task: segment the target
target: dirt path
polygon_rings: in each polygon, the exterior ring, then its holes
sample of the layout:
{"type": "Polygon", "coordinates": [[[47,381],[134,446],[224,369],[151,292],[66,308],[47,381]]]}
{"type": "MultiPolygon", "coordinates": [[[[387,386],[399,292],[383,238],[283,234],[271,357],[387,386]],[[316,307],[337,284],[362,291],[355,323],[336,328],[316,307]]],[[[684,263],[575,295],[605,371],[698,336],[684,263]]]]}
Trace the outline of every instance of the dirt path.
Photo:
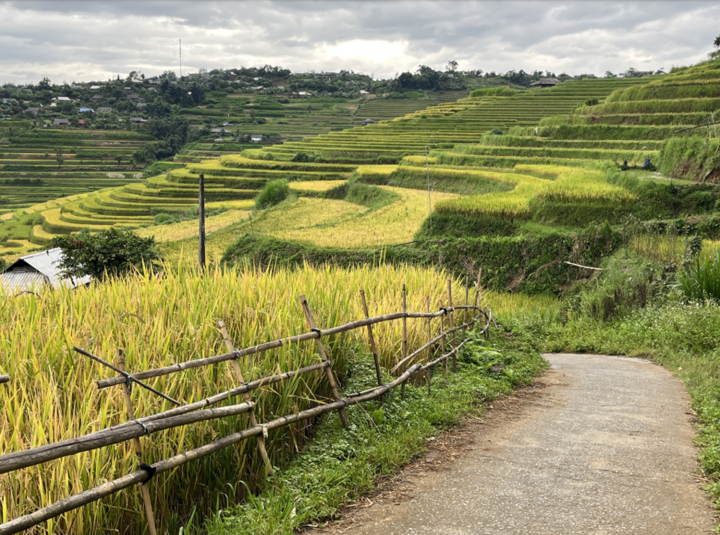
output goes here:
{"type": "Polygon", "coordinates": [[[376,495],[346,509],[339,523],[311,533],[344,533],[349,535],[464,534],[652,534],[656,535],[711,534],[716,524],[714,510],[697,477],[697,452],[692,443],[694,431],[688,396],[682,384],[663,368],[643,360],[591,355],[546,354],[553,367],[537,384],[509,400],[498,403],[478,421],[437,439],[429,454],[405,470],[376,495]]]}

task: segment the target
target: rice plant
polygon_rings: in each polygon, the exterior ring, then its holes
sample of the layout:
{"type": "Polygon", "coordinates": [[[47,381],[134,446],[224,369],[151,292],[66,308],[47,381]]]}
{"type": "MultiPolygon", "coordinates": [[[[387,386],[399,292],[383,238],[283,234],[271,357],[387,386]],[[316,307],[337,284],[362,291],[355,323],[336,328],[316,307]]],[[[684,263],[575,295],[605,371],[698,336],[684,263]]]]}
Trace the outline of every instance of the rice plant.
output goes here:
{"type": "MultiPolygon", "coordinates": [[[[366,290],[371,315],[401,310],[401,287],[407,285],[409,310],[424,310],[426,295],[435,303],[446,300],[446,274],[434,270],[411,267],[361,267],[353,270],[325,267],[261,272],[249,267],[243,269],[209,270],[205,275],[180,267],[157,276],[145,272],[76,290],[48,289],[20,296],[0,295],[0,371],[12,377],[0,390],[0,452],[12,452],[85,434],[126,421],[121,389],[98,390],[93,382],[114,374],[72,352],[71,345],[78,345],[112,362],[119,347],[125,350],[128,369],[134,372],[225,352],[216,320],[224,319],[237,348],[308,331],[297,297],[304,292],[321,328],[364,317],[358,290],[366,290]]],[[[0,521],[4,522],[67,496],[134,470],[137,462],[130,446],[116,445],[3,475],[0,479],[0,521]]],[[[155,479],[152,484],[155,511],[163,532],[195,510],[208,511],[219,499],[221,508],[242,497],[242,492],[228,493],[241,479],[251,485],[263,472],[253,442],[245,442],[155,479]]],[[[44,534],[117,532],[134,533],[142,531],[142,508],[136,491],[128,490],[47,523],[37,531],[44,534]]],[[[322,374],[309,374],[290,382],[261,390],[253,395],[259,421],[305,409],[328,392],[322,374]]],[[[145,459],[154,462],[247,427],[246,416],[167,431],[143,441],[145,459]]],[[[222,364],[150,380],[150,385],[186,403],[237,385],[230,368],[222,364]]],[[[319,362],[313,342],[280,349],[241,361],[246,381],[319,362]]],[[[364,329],[330,338],[326,343],[338,374],[342,377],[349,357],[367,349],[364,329]]],[[[275,464],[280,464],[303,444],[306,431],[297,425],[271,432],[267,447],[275,464]]],[[[400,355],[401,323],[379,323],[374,331],[383,365],[395,363],[400,355]]],[[[138,416],[170,408],[156,397],[137,387],[132,394],[138,416]]],[[[410,347],[418,347],[427,336],[425,321],[408,321],[410,347]]],[[[457,302],[465,295],[461,284],[454,281],[457,302]]]]}

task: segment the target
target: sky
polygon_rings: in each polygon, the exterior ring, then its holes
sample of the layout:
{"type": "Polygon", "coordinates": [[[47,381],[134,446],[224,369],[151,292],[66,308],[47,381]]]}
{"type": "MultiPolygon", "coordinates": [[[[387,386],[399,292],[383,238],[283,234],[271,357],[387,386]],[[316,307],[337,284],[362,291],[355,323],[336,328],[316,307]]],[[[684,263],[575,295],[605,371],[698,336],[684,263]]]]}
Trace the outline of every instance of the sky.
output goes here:
{"type": "Polygon", "coordinates": [[[103,80],[136,71],[151,76],[170,70],[179,73],[178,42],[181,38],[183,73],[244,66],[279,65],[296,72],[353,70],[386,79],[424,64],[441,70],[450,59],[459,62],[459,69],[504,72],[511,70],[566,72],[570,74],[617,72],[632,67],[643,71],[691,64],[705,59],[720,28],[720,2],[691,0],[623,2],[603,1],[372,1],[315,0],[253,1],[62,1],[0,1],[0,83],[29,83],[47,77],[54,83],[103,80]]]}

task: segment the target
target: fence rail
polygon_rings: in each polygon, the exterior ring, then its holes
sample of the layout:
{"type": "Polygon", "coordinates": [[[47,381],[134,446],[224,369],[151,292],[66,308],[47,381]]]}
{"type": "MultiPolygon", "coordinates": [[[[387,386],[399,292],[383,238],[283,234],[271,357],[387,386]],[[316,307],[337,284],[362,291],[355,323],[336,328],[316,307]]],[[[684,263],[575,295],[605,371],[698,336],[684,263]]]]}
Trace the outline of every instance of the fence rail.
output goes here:
{"type": "MultiPolygon", "coordinates": [[[[337,410],[345,426],[344,408],[378,398],[417,375],[424,373],[429,389],[431,378],[429,370],[442,362],[445,374],[447,360],[452,358],[455,365],[457,354],[470,339],[465,337],[465,331],[484,318],[486,323],[479,333],[485,334],[494,323],[491,310],[480,305],[480,273],[474,305],[467,304],[453,307],[448,280],[448,306],[435,312],[427,312],[407,312],[403,298],[403,311],[363,319],[324,329],[317,328],[305,297],[300,297],[310,332],[241,349],[233,350],[223,354],[132,374],[126,372],[121,350],[119,368],[76,346],[75,351],[120,373],[112,378],[98,381],[98,389],[122,384],[125,390],[129,421],[121,424],[79,437],[25,450],[0,455],[0,475],[75,454],[129,441],[134,441],[140,469],[119,478],[63,499],[6,523],[0,525],[0,535],[8,535],[19,532],[137,484],[141,485],[150,532],[155,533],[154,518],[146,484],[156,475],[203,457],[252,437],[257,437],[259,450],[264,451],[264,440],[269,431],[337,410]],[[249,399],[249,392],[314,371],[324,371],[332,388],[334,400],[299,412],[258,424],[254,415],[255,404],[249,399]],[[379,386],[360,392],[347,394],[342,398],[337,390],[331,362],[325,352],[321,338],[362,328],[368,329],[369,345],[374,357],[379,386]],[[143,463],[139,439],[156,432],[210,420],[240,415],[249,412],[252,426],[199,447],[149,465],[143,463]],[[196,402],[183,405],[146,384],[142,380],[225,362],[233,362],[240,385],[196,402]],[[253,355],[281,347],[312,340],[316,343],[321,363],[244,383],[237,359],[243,356],[253,355]],[[389,371],[401,373],[392,382],[382,384],[372,325],[395,320],[403,320],[403,358],[389,371]],[[161,397],[180,406],[155,414],[135,419],[129,389],[133,382],[161,397]],[[429,341],[407,355],[407,319],[427,319],[429,341]],[[214,408],[207,407],[241,395],[244,403],[214,408]],[[430,323],[435,318],[440,318],[440,333],[433,338],[430,323]],[[451,340],[451,350],[431,360],[438,347],[444,352],[446,338],[451,340]],[[456,312],[465,312],[465,321],[457,326],[454,321],[456,312]],[[427,363],[411,363],[427,351],[427,363]],[[463,330],[463,340],[457,344],[456,334],[463,330]],[[449,329],[444,328],[444,317],[449,317],[449,329]]],[[[221,321],[221,331],[227,348],[233,347],[221,321]]],[[[270,474],[272,470],[266,454],[262,456],[270,474]]],[[[0,383],[9,381],[8,376],[0,376],[0,383]]]]}

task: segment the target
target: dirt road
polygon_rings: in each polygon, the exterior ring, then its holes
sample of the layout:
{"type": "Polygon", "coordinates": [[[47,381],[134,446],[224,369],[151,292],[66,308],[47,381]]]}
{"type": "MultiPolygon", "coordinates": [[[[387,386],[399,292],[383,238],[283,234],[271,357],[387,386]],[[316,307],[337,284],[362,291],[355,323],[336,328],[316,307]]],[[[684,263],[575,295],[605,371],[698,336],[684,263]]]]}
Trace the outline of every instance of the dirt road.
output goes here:
{"type": "Polygon", "coordinates": [[[464,448],[434,448],[429,456],[405,470],[397,480],[378,495],[347,509],[340,523],[313,533],[344,533],[348,535],[501,534],[648,534],[660,535],[711,534],[717,523],[713,508],[697,477],[697,452],[692,443],[694,431],[688,396],[682,384],[663,368],[642,360],[592,355],[546,354],[552,368],[541,381],[540,394],[514,400],[509,411],[491,411],[479,421],[465,429],[464,448]]]}

